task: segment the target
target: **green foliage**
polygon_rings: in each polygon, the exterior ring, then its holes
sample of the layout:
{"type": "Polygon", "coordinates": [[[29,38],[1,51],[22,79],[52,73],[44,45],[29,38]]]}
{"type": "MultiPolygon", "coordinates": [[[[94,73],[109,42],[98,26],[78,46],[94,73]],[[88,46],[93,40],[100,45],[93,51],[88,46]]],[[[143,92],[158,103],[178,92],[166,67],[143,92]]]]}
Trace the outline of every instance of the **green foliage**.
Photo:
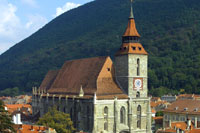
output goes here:
{"type": "Polygon", "coordinates": [[[166,94],[177,95],[179,92],[176,90],[171,90],[165,87],[162,86],[157,88],[152,88],[149,93],[154,96],[156,97],[160,97],[166,94]]]}
{"type": "MultiPolygon", "coordinates": [[[[90,57],[108,55],[113,56],[119,48],[121,44],[121,37],[125,29],[130,10],[130,0],[97,0],[65,13],[52,21],[33,35],[19,43],[0,56],[0,89],[18,87],[24,91],[30,91],[33,86],[39,86],[47,71],[51,69],[58,69],[67,60],[90,57]]],[[[200,67],[200,49],[199,45],[200,41],[200,0],[138,0],[133,4],[134,8],[134,12],[137,28],[142,37],[141,42],[149,54],[149,87],[151,94],[159,95],[171,92],[173,90],[178,92],[182,89],[184,89],[186,93],[200,93],[200,67]],[[162,90],[162,93],[158,94],[154,90],[162,90]],[[163,91],[161,86],[165,87],[169,91],[163,91]]]]}
{"type": "Polygon", "coordinates": [[[0,91],[0,96],[13,96],[11,97],[17,96],[21,94],[23,94],[23,92],[20,92],[18,87],[13,87],[15,88],[8,88],[4,90],[0,91]]]}
{"type": "Polygon", "coordinates": [[[12,120],[11,118],[8,114],[8,112],[4,109],[4,105],[3,101],[0,100],[0,133],[7,133],[14,132],[12,133],[16,132],[13,127],[14,123],[13,125],[12,120]]]}
{"type": "Polygon", "coordinates": [[[156,117],[161,116],[163,116],[163,111],[160,111],[156,112],[156,117]]]}
{"type": "Polygon", "coordinates": [[[43,125],[49,127],[50,127],[56,130],[57,133],[71,133],[75,130],[73,126],[73,123],[70,118],[69,114],[66,114],[62,112],[58,111],[57,111],[55,107],[51,108],[50,108],[48,112],[42,117],[41,117],[37,123],[39,125],[43,125]]]}

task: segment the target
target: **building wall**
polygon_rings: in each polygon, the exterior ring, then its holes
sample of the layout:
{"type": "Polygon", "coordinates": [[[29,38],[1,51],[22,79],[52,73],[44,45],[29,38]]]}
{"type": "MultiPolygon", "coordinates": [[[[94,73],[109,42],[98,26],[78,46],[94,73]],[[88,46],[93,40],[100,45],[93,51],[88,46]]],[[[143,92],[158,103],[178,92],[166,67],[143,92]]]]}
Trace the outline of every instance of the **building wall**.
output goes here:
{"type": "Polygon", "coordinates": [[[151,99],[145,98],[147,99],[142,98],[138,99],[139,98],[131,99],[116,100],[118,99],[112,100],[83,100],[66,98],[52,97],[48,97],[33,96],[34,100],[33,101],[33,114],[36,114],[36,112],[40,111],[40,116],[43,116],[47,111],[48,113],[48,108],[55,106],[56,106],[58,110],[67,113],[69,113],[73,121],[75,128],[79,131],[84,131],[96,133],[121,133],[126,131],[127,132],[145,133],[150,132],[152,132],[147,129],[148,124],[151,124],[151,114],[147,113],[150,107],[149,104],[149,100],[151,99]],[[137,108],[139,104],[141,107],[141,128],[137,128],[137,108]],[[105,117],[104,110],[105,107],[109,108],[108,109],[108,131],[104,130],[105,117]],[[123,106],[125,109],[125,123],[121,123],[120,120],[120,111],[123,106]],[[88,113],[88,106],[90,111],[88,113]],[[36,103],[36,101],[40,101],[36,103]]]}
{"type": "Polygon", "coordinates": [[[128,55],[119,55],[121,56],[116,56],[115,59],[115,71],[116,77],[118,84],[122,89],[123,87],[124,92],[127,94],[129,94],[128,85],[129,80],[128,79],[128,64],[127,66],[128,62],[128,55]]]}
{"type": "Polygon", "coordinates": [[[35,115],[39,112],[40,113],[40,117],[47,113],[49,108],[51,108],[55,106],[59,111],[70,114],[70,116],[73,122],[74,127],[79,131],[84,130],[82,131],[87,131],[92,132],[93,126],[93,117],[94,111],[93,113],[94,108],[93,105],[93,100],[88,100],[82,99],[82,100],[74,98],[74,99],[62,97],[63,98],[55,97],[44,97],[36,96],[37,95],[33,96],[33,115],[35,115]]]}
{"type": "Polygon", "coordinates": [[[196,128],[200,128],[200,113],[198,116],[196,113],[196,115],[188,113],[186,114],[182,113],[178,113],[164,112],[163,121],[163,128],[168,127],[169,127],[170,124],[168,123],[173,122],[186,122],[188,118],[189,119],[194,123],[194,126],[196,123],[196,128]]]}
{"type": "Polygon", "coordinates": [[[147,97],[148,90],[147,87],[147,74],[148,74],[147,70],[148,66],[147,65],[148,59],[147,55],[143,55],[129,54],[128,56],[129,64],[128,62],[129,83],[128,88],[129,86],[129,91],[130,97],[131,95],[134,99],[136,96],[137,90],[135,90],[133,89],[134,83],[134,78],[141,78],[143,82],[142,86],[143,85],[142,90],[140,90],[140,97],[147,97]],[[140,61],[140,74],[141,75],[137,76],[137,59],[141,60],[140,61]]]}
{"type": "Polygon", "coordinates": [[[151,114],[147,114],[149,106],[148,107],[149,101],[148,97],[147,99],[137,99],[127,100],[129,99],[123,100],[116,100],[118,99],[112,100],[97,100],[94,106],[94,126],[93,133],[120,133],[124,132],[145,133],[149,133],[152,131],[147,129],[148,124],[151,124],[151,114]],[[140,104],[141,108],[141,128],[137,128],[137,108],[140,104]],[[104,130],[104,125],[106,121],[104,115],[105,117],[104,110],[106,106],[108,109],[108,131],[104,130]],[[120,111],[123,106],[125,109],[125,123],[121,123],[120,120],[120,111]]]}

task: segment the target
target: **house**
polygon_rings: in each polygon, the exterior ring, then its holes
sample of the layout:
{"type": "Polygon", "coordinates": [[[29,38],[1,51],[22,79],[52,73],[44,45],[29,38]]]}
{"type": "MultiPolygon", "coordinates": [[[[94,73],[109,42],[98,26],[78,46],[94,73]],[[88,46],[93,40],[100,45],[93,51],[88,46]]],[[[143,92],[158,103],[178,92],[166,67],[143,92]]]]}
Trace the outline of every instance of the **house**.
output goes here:
{"type": "Polygon", "coordinates": [[[30,125],[20,124],[18,125],[14,125],[14,129],[18,132],[16,133],[56,133],[55,129],[50,128],[42,126],[34,125],[30,125]]]}
{"type": "Polygon", "coordinates": [[[177,100],[177,101],[173,103],[169,106],[163,111],[164,115],[163,120],[163,128],[169,127],[171,122],[185,122],[189,119],[193,123],[195,128],[200,128],[200,100],[196,100],[187,99],[183,100],[177,100]]]}

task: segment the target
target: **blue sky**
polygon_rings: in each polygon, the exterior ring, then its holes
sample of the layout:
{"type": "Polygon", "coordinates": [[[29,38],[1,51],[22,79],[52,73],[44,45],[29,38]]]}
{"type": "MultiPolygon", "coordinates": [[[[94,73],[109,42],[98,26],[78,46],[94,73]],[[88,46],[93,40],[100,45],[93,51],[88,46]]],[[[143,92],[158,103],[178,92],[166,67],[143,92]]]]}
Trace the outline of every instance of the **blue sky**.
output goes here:
{"type": "Polygon", "coordinates": [[[12,46],[17,43],[29,36],[57,16],[71,9],[92,1],[93,0],[0,0],[0,54],[1,54],[7,50],[12,46]]]}

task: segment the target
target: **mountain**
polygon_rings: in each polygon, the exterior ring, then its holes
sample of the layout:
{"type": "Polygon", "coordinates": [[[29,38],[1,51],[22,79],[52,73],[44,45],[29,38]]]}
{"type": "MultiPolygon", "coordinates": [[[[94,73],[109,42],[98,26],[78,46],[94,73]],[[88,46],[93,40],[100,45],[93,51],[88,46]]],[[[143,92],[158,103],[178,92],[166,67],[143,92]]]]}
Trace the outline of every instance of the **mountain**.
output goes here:
{"type": "MultiPolygon", "coordinates": [[[[98,56],[109,55],[114,59],[113,56],[121,44],[121,36],[122,36],[127,24],[130,11],[130,4],[129,0],[96,0],[65,13],[56,18],[32,35],[14,46],[0,56],[0,89],[18,87],[23,91],[30,91],[32,86],[39,86],[41,82],[48,70],[60,68],[65,61],[74,59],[98,56]]],[[[200,0],[136,0],[133,5],[136,24],[138,30],[142,37],[141,42],[149,54],[149,88],[152,93],[160,92],[167,93],[168,91],[172,92],[176,92],[200,93],[200,45],[200,0]]]]}

